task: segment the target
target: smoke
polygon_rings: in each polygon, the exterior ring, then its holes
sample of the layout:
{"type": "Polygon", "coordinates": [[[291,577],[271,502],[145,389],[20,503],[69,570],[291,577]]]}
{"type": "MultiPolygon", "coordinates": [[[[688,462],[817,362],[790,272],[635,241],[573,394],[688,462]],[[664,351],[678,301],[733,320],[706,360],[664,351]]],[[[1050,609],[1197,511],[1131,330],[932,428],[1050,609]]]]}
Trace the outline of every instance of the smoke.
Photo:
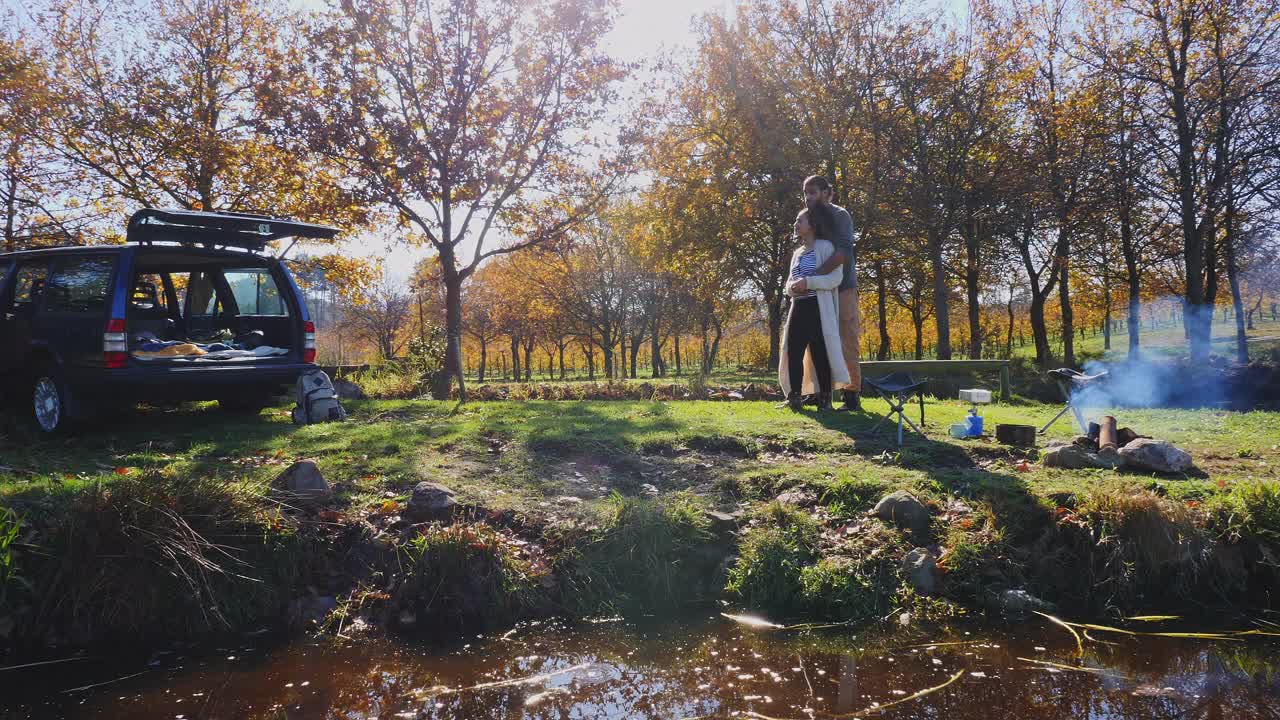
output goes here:
{"type": "Polygon", "coordinates": [[[1192,408],[1219,405],[1229,400],[1228,388],[1222,368],[1201,365],[1196,366],[1184,361],[1156,361],[1141,359],[1113,362],[1090,361],[1085,364],[1085,374],[1093,375],[1106,371],[1106,376],[1076,391],[1073,395],[1074,403],[1084,408],[1149,408],[1172,407],[1192,408]]]}

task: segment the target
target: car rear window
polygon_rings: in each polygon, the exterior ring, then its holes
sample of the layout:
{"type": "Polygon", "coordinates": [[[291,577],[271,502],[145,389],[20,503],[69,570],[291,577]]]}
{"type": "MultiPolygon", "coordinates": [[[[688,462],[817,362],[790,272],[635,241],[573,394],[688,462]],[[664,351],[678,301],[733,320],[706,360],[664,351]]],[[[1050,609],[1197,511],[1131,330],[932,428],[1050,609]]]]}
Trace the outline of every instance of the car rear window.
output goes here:
{"type": "Polygon", "coordinates": [[[288,316],[287,306],[270,271],[265,268],[249,268],[224,270],[224,277],[230,286],[241,315],[278,316],[288,316]]]}
{"type": "Polygon", "coordinates": [[[98,312],[105,309],[114,259],[100,256],[67,259],[59,263],[46,285],[45,292],[47,299],[45,308],[47,312],[70,312],[77,313],[98,312]]]}

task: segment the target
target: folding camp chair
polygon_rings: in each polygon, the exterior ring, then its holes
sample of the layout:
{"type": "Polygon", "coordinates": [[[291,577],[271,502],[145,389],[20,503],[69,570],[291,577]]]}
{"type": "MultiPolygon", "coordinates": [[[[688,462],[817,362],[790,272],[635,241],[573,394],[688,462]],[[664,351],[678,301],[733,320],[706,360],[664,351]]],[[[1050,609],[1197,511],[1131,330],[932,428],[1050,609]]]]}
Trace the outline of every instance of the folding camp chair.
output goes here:
{"type": "Polygon", "coordinates": [[[917,380],[908,372],[895,372],[879,378],[864,378],[863,382],[868,386],[875,389],[887,402],[890,407],[889,413],[876,426],[872,434],[877,434],[886,419],[891,421],[895,414],[898,419],[897,444],[900,449],[903,442],[903,421],[923,437],[924,432],[921,428],[925,423],[924,412],[923,389],[928,384],[926,380],[917,380]],[[910,419],[905,417],[905,406],[914,397],[919,399],[921,427],[916,426],[910,419]]]}
{"type": "Polygon", "coordinates": [[[1039,434],[1043,434],[1065,414],[1070,411],[1074,417],[1081,433],[1086,434],[1089,429],[1080,407],[1075,404],[1077,393],[1093,383],[1108,375],[1106,371],[1093,375],[1086,375],[1070,368],[1059,368],[1048,372],[1047,375],[1055,380],[1059,387],[1066,402],[1066,406],[1051,420],[1044,427],[1039,430],[1039,434]]]}

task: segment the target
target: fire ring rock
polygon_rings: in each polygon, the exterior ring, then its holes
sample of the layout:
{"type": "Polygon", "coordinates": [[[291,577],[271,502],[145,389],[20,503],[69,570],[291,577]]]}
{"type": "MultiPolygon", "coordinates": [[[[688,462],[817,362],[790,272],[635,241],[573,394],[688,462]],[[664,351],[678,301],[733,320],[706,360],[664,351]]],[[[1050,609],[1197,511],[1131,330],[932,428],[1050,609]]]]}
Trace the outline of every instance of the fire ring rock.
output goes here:
{"type": "Polygon", "coordinates": [[[1072,444],[1068,445],[1061,445],[1048,449],[1043,455],[1042,462],[1045,467],[1057,467],[1069,469],[1081,469],[1111,467],[1111,465],[1103,461],[1098,455],[1079,445],[1072,444]]]}
{"type": "Polygon", "coordinates": [[[332,496],[331,488],[313,461],[309,460],[300,460],[291,465],[272,481],[271,488],[287,502],[295,502],[302,505],[319,504],[328,501],[332,496]]]}
{"type": "Polygon", "coordinates": [[[915,591],[924,596],[932,595],[936,588],[936,559],[928,549],[919,546],[906,555],[903,561],[903,570],[915,591]]]}
{"type": "Polygon", "coordinates": [[[1138,438],[1118,450],[1126,468],[1130,468],[1167,473],[1180,473],[1193,468],[1193,460],[1189,454],[1167,442],[1142,438],[1138,438]]]}
{"type": "Polygon", "coordinates": [[[443,485],[429,482],[420,482],[414,488],[405,513],[410,518],[416,521],[439,520],[447,520],[452,516],[454,509],[457,504],[454,498],[455,492],[443,485]]]}
{"type": "Polygon", "coordinates": [[[873,512],[877,517],[894,524],[901,528],[906,528],[918,532],[922,532],[928,529],[930,518],[930,513],[927,507],[905,490],[899,490],[883,497],[874,507],[873,512]]]}

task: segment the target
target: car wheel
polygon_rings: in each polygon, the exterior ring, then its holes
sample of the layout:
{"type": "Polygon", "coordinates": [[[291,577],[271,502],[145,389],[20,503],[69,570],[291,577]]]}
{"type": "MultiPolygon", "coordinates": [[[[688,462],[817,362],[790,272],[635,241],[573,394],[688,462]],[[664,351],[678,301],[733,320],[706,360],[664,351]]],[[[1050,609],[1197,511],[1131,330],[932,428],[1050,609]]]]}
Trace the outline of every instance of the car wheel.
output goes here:
{"type": "Polygon", "coordinates": [[[31,398],[33,418],[38,429],[46,433],[56,433],[66,429],[70,420],[70,392],[65,383],[55,371],[47,370],[36,374],[31,387],[31,398]]]}

